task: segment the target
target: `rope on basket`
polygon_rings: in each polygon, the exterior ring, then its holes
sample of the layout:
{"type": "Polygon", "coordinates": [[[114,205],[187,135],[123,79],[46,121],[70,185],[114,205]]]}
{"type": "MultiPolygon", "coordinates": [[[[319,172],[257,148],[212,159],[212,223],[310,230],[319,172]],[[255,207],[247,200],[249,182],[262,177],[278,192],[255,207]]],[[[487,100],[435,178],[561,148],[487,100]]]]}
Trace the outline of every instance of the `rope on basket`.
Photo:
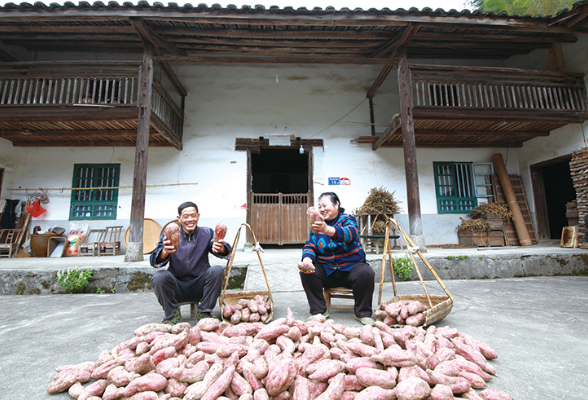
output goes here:
{"type": "MultiPolygon", "coordinates": [[[[222,294],[219,299],[220,303],[225,296],[231,271],[236,252],[237,245],[239,240],[241,228],[246,227],[251,233],[253,240],[254,245],[253,248],[257,253],[258,258],[260,263],[267,287],[268,291],[268,298],[271,303],[273,308],[273,300],[269,283],[267,277],[263,262],[261,258],[260,252],[264,252],[263,248],[262,248],[257,240],[255,235],[249,224],[243,222],[238,229],[233,242],[232,252],[230,258],[227,262],[227,265],[225,269],[225,282],[223,288],[222,294]]],[[[222,304],[220,304],[221,309],[222,311],[222,304]]]]}

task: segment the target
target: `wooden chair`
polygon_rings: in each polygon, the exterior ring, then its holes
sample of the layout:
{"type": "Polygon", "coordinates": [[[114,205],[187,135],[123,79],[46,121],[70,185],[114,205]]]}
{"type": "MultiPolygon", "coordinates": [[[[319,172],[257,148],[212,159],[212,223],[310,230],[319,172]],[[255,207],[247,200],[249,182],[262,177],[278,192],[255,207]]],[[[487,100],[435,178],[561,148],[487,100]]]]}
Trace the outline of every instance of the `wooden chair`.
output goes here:
{"type": "Polygon", "coordinates": [[[324,288],[324,297],[326,302],[327,308],[327,312],[330,312],[330,308],[337,309],[344,309],[349,310],[349,309],[353,310],[355,305],[334,305],[336,304],[331,305],[331,299],[334,298],[349,299],[354,300],[353,292],[351,288],[341,287],[335,287],[333,288],[324,288]]]}
{"type": "Polygon", "coordinates": [[[78,245],[78,256],[98,256],[98,244],[104,240],[104,236],[106,232],[106,229],[89,229],[88,233],[78,245]],[[95,236],[95,240],[92,242],[92,236],[95,236]]]}
{"type": "Polygon", "coordinates": [[[0,231],[0,257],[12,258],[14,252],[16,255],[17,249],[18,243],[19,243],[23,233],[23,229],[6,229],[0,231]]]}
{"type": "Polygon", "coordinates": [[[195,302],[190,301],[186,302],[178,303],[178,307],[180,307],[183,305],[190,305],[190,316],[192,317],[196,317],[197,309],[199,302],[195,302]]]}
{"type": "Polygon", "coordinates": [[[120,237],[122,233],[122,226],[111,226],[105,228],[105,232],[103,237],[103,241],[98,243],[98,256],[111,255],[116,255],[120,254],[120,237]]]}

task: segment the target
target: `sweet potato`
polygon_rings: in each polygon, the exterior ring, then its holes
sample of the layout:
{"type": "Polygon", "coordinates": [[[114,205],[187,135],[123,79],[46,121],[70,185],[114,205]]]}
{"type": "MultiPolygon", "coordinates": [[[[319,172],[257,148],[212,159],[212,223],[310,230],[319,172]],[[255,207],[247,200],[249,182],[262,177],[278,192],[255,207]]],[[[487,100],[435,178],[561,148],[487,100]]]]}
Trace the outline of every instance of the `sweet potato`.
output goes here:
{"type": "Polygon", "coordinates": [[[337,360],[325,360],[317,370],[313,373],[307,377],[312,380],[322,381],[326,381],[333,376],[337,375],[345,370],[345,363],[337,360]]]}
{"type": "Polygon", "coordinates": [[[415,355],[409,352],[404,350],[398,345],[394,345],[389,347],[380,353],[372,356],[371,357],[372,360],[380,363],[387,366],[402,367],[416,365],[418,361],[415,355]]]}
{"type": "Polygon", "coordinates": [[[214,318],[202,318],[204,319],[200,319],[196,325],[199,329],[201,331],[207,332],[211,332],[215,330],[215,329],[219,327],[220,322],[218,319],[214,318]]]}
{"type": "Polygon", "coordinates": [[[102,400],[114,400],[118,399],[123,396],[123,393],[125,389],[124,387],[117,387],[115,384],[111,383],[105,389],[102,395],[102,400]]]}
{"type": "Polygon", "coordinates": [[[436,384],[432,389],[429,396],[430,396],[430,400],[453,400],[454,398],[453,393],[450,387],[442,384],[436,384]]]}
{"type": "Polygon", "coordinates": [[[511,396],[504,392],[497,389],[487,389],[478,393],[479,397],[480,397],[484,400],[514,400],[511,396]]]}
{"type": "Polygon", "coordinates": [[[252,386],[248,382],[246,379],[237,372],[234,372],[230,386],[232,390],[236,395],[241,396],[244,394],[252,394],[253,392],[252,386]]]}
{"type": "Polygon", "coordinates": [[[263,388],[256,390],[254,393],[254,400],[269,400],[269,396],[265,388],[263,388]]]}
{"type": "Polygon", "coordinates": [[[165,227],[164,231],[165,237],[166,239],[171,241],[171,246],[173,246],[175,250],[177,250],[180,242],[180,226],[176,223],[170,223],[165,227]]]}
{"type": "Polygon", "coordinates": [[[316,398],[316,400],[324,400],[339,399],[345,389],[345,373],[340,373],[335,376],[329,384],[327,388],[321,395],[316,398]]]}
{"type": "Polygon", "coordinates": [[[259,389],[263,388],[263,385],[259,378],[256,377],[253,371],[254,369],[254,365],[246,360],[242,360],[240,365],[242,370],[243,376],[251,387],[254,392],[259,389]]]}
{"type": "Polygon", "coordinates": [[[292,400],[310,400],[310,391],[308,379],[298,374],[295,379],[294,387],[294,391],[292,395],[292,400]]]}
{"type": "Polygon", "coordinates": [[[384,389],[377,386],[373,386],[366,388],[360,392],[355,396],[355,400],[395,400],[397,397],[394,389],[388,390],[390,389],[384,389]]]}
{"type": "Polygon", "coordinates": [[[173,346],[169,346],[155,352],[151,357],[151,362],[156,366],[162,361],[166,359],[174,357],[176,354],[177,349],[173,346]]]}
{"type": "Polygon", "coordinates": [[[144,375],[131,381],[126,387],[124,391],[124,396],[130,397],[131,396],[138,392],[151,391],[155,391],[155,392],[163,390],[167,385],[167,379],[161,375],[156,373],[149,373],[151,374],[144,375]]]}
{"type": "Polygon", "coordinates": [[[339,400],[354,400],[356,397],[358,393],[359,392],[353,391],[344,391],[341,396],[339,400]]]}
{"type": "Polygon", "coordinates": [[[286,325],[279,325],[277,326],[266,326],[259,331],[255,336],[255,339],[262,339],[268,341],[276,338],[281,335],[285,334],[289,331],[290,327],[286,325]]]}
{"type": "Polygon", "coordinates": [[[124,366],[118,366],[110,370],[106,378],[110,383],[114,384],[118,387],[120,387],[128,385],[132,379],[137,378],[139,374],[132,372],[127,371],[124,366]]]}
{"type": "Polygon", "coordinates": [[[221,362],[217,362],[212,365],[202,381],[193,384],[187,387],[184,396],[184,400],[190,400],[201,399],[204,395],[208,389],[220,376],[223,372],[223,365],[221,362]]]}
{"type": "Polygon", "coordinates": [[[459,371],[458,374],[459,376],[464,378],[468,380],[472,388],[477,389],[483,389],[487,387],[486,383],[482,377],[477,374],[465,371],[459,371]]]}
{"type": "Polygon", "coordinates": [[[157,400],[159,399],[159,395],[154,391],[146,391],[142,392],[139,392],[128,398],[128,400],[157,400]]]}
{"type": "Polygon", "coordinates": [[[449,386],[452,390],[454,394],[463,393],[468,391],[471,387],[471,385],[467,379],[460,377],[456,377],[445,375],[434,370],[427,370],[433,384],[443,384],[449,386]]]}
{"type": "MultiPolygon", "coordinates": [[[[56,372],[60,372],[66,370],[83,370],[88,372],[91,374],[96,367],[96,362],[94,362],[88,361],[90,362],[85,362],[78,364],[61,366],[56,368],[56,372]]],[[[109,352],[105,350],[105,354],[109,354],[109,352]]]]}
{"type": "Polygon", "coordinates": [[[181,398],[183,396],[188,385],[187,383],[181,382],[175,379],[172,378],[168,379],[168,383],[164,390],[166,394],[167,393],[174,397],[179,397],[181,398]]]}
{"type": "Polygon", "coordinates": [[[122,364],[118,361],[119,360],[113,359],[111,360],[106,362],[98,367],[92,372],[91,377],[92,379],[97,380],[106,378],[106,377],[110,370],[122,364]]]}
{"type": "Polygon", "coordinates": [[[359,357],[351,360],[347,362],[346,367],[349,372],[355,375],[355,371],[359,368],[363,367],[372,368],[378,368],[376,362],[371,359],[372,358],[366,357],[359,357]]]}
{"type": "Polygon", "coordinates": [[[106,379],[100,379],[88,386],[82,391],[78,397],[78,400],[87,400],[93,396],[101,396],[105,390],[109,383],[106,379]]]}
{"type": "Polygon", "coordinates": [[[134,335],[137,336],[144,336],[152,332],[157,332],[170,333],[171,331],[171,326],[167,324],[157,323],[150,323],[142,326],[138,328],[134,331],[134,335]]]}
{"type": "Polygon", "coordinates": [[[418,400],[425,399],[429,396],[431,389],[428,383],[421,379],[413,377],[405,380],[399,383],[394,390],[396,394],[396,398],[399,400],[418,400]]]}
{"type": "Polygon", "coordinates": [[[216,400],[229,386],[233,378],[235,371],[235,366],[231,364],[208,389],[202,398],[202,400],[216,400]]]}
{"type": "Polygon", "coordinates": [[[86,370],[78,369],[73,369],[69,370],[63,370],[59,372],[58,373],[54,378],[54,380],[58,380],[61,376],[69,374],[73,374],[76,378],[76,381],[81,383],[85,383],[91,380],[91,373],[86,370]]]}
{"type": "Polygon", "coordinates": [[[75,399],[77,399],[84,389],[84,386],[79,382],[75,382],[68,390],[68,394],[75,399]]]}
{"type": "Polygon", "coordinates": [[[226,235],[227,231],[227,227],[224,223],[220,222],[215,225],[213,241],[217,242],[224,239],[226,235]]]}
{"type": "Polygon", "coordinates": [[[374,356],[382,352],[375,348],[371,346],[366,345],[360,342],[356,342],[348,341],[346,345],[349,350],[358,355],[362,357],[367,357],[374,356]]]}
{"type": "Polygon", "coordinates": [[[364,386],[364,387],[377,386],[381,387],[385,389],[393,389],[396,385],[396,381],[393,375],[388,371],[378,369],[361,367],[357,369],[355,373],[357,377],[358,382],[364,386]]]}
{"type": "Polygon", "coordinates": [[[460,395],[461,397],[470,400],[483,400],[474,389],[470,389],[470,390],[460,395]]]}
{"type": "Polygon", "coordinates": [[[174,368],[169,371],[168,377],[178,380],[178,381],[190,384],[198,382],[203,380],[206,374],[210,368],[208,363],[203,360],[199,362],[192,368],[174,368]]]}

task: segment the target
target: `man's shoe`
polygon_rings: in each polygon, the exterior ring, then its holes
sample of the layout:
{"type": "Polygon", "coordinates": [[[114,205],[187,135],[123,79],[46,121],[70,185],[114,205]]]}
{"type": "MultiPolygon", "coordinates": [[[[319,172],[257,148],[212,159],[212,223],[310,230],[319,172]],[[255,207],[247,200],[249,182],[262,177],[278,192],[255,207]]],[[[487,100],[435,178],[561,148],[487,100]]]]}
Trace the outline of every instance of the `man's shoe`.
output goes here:
{"type": "Polygon", "coordinates": [[[313,314],[308,317],[307,320],[307,321],[311,321],[315,319],[315,317],[321,316],[324,317],[325,320],[329,318],[329,314],[328,312],[324,312],[324,313],[313,314]]]}
{"type": "Polygon", "coordinates": [[[356,315],[356,319],[361,323],[364,325],[375,325],[375,320],[369,317],[357,317],[356,315]]]}
{"type": "Polygon", "coordinates": [[[197,322],[198,321],[202,319],[209,318],[214,318],[210,312],[198,312],[195,317],[196,317],[197,322]]]}
{"type": "Polygon", "coordinates": [[[181,318],[181,314],[179,306],[173,315],[170,319],[164,319],[162,322],[163,324],[174,325],[180,322],[181,318]]]}

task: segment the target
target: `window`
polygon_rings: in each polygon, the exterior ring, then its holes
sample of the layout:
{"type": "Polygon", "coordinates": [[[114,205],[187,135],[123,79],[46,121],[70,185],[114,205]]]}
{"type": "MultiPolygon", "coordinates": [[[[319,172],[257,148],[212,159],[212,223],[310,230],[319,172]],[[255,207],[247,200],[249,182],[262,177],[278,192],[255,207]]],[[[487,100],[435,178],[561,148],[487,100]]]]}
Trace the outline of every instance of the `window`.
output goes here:
{"type": "Polygon", "coordinates": [[[119,183],[120,164],[74,164],[74,170],[72,188],[89,188],[86,190],[72,190],[70,216],[70,220],[107,220],[116,219],[116,213],[118,194],[118,189],[111,189],[117,187],[119,183]]]}
{"type": "Polygon", "coordinates": [[[477,206],[476,190],[474,176],[474,163],[441,162],[434,162],[434,171],[437,201],[438,214],[460,213],[461,214],[467,213],[473,208],[477,206]]]}

